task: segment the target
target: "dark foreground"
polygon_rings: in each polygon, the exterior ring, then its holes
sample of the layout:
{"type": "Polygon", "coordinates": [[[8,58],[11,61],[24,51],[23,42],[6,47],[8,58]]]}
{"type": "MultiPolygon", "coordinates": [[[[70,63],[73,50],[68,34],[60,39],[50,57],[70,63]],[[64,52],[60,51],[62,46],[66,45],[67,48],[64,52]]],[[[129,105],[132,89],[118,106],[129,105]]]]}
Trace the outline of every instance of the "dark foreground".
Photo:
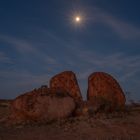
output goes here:
{"type": "MultiPolygon", "coordinates": [[[[5,124],[1,123],[0,124],[0,140],[140,140],[140,106],[134,107],[129,107],[129,108],[127,112],[115,113],[109,114],[111,115],[103,114],[97,115],[93,117],[86,116],[82,117],[75,118],[71,118],[64,120],[54,121],[47,123],[38,123],[22,124],[11,126],[5,126],[5,124]]],[[[8,103],[4,103],[6,104],[0,104],[0,120],[2,120],[7,117],[7,116],[9,112],[8,103]]]]}

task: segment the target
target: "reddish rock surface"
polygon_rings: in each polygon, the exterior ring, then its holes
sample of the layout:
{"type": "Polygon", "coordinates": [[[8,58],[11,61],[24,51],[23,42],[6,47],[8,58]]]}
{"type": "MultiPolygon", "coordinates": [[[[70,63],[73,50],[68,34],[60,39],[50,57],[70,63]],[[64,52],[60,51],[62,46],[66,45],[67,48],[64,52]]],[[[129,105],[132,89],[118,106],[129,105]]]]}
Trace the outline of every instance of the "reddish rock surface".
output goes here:
{"type": "Polygon", "coordinates": [[[13,101],[11,105],[11,114],[9,118],[10,120],[18,122],[25,121],[45,121],[58,119],[65,118],[71,115],[73,112],[75,108],[75,103],[73,98],[69,96],[70,95],[66,92],[59,89],[48,89],[48,88],[43,86],[39,89],[36,89],[32,91],[19,96],[14,100],[13,101]]]}
{"type": "Polygon", "coordinates": [[[78,101],[78,100],[82,100],[82,98],[79,86],[77,81],[76,76],[72,71],[66,71],[61,73],[59,74],[58,74],[51,79],[50,84],[50,88],[60,88],[66,90],[74,99],[78,101]]]}
{"type": "Polygon", "coordinates": [[[118,82],[110,75],[106,73],[102,72],[96,72],[92,74],[91,74],[88,79],[88,88],[87,99],[92,102],[93,105],[95,109],[96,110],[100,108],[105,104],[107,105],[108,104],[111,110],[117,108],[123,107],[125,104],[125,97],[123,92],[118,82]]]}

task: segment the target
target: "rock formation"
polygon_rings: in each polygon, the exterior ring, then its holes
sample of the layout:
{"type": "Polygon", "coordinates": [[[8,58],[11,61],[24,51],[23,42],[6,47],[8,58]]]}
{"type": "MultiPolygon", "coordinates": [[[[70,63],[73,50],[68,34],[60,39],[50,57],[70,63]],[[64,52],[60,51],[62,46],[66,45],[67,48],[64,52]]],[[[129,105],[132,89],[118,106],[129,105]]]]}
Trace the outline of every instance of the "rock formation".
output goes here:
{"type": "Polygon", "coordinates": [[[125,104],[125,97],[123,92],[118,82],[110,75],[106,73],[102,72],[96,72],[92,74],[91,74],[88,79],[88,86],[87,99],[93,104],[94,108],[97,108],[94,110],[99,110],[103,108],[106,108],[108,110],[114,110],[114,109],[123,107],[125,104]]]}
{"type": "Polygon", "coordinates": [[[104,111],[112,111],[118,109],[123,108],[125,104],[125,97],[123,92],[118,82],[110,75],[106,73],[101,72],[97,72],[90,75],[88,79],[88,84],[87,101],[83,101],[76,77],[74,73],[70,71],[65,71],[53,77],[50,81],[50,88],[46,87],[45,85],[38,89],[35,89],[32,91],[19,96],[10,103],[11,109],[11,113],[8,119],[14,122],[39,121],[47,121],[60,119],[68,117],[72,115],[78,116],[82,115],[91,114],[95,114],[103,110],[104,111]]]}
{"type": "Polygon", "coordinates": [[[66,92],[59,89],[56,90],[55,88],[50,89],[46,87],[43,86],[42,88],[33,90],[34,91],[29,92],[19,96],[14,100],[13,101],[11,105],[11,114],[9,118],[10,120],[18,122],[25,121],[47,121],[59,119],[68,117],[69,116],[72,114],[75,108],[75,103],[73,98],[69,96],[70,95],[66,92]]]}
{"type": "Polygon", "coordinates": [[[82,98],[79,86],[77,81],[76,76],[72,71],[66,71],[64,72],[63,72],[59,74],[58,74],[51,79],[50,82],[50,88],[60,88],[67,91],[76,101],[81,100],[82,100],[82,98]]]}

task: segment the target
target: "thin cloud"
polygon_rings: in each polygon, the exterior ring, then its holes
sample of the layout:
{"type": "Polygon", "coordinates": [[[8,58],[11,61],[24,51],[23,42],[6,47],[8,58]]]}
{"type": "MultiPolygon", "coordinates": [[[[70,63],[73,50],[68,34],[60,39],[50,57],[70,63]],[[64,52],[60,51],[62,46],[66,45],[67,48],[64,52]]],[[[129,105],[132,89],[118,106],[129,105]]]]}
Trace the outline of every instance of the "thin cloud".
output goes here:
{"type": "Polygon", "coordinates": [[[14,98],[20,94],[20,93],[24,93],[32,90],[35,88],[39,88],[42,85],[47,85],[49,84],[49,80],[51,75],[49,74],[43,73],[39,75],[34,74],[26,71],[21,71],[19,72],[18,70],[14,71],[5,71],[7,70],[3,71],[1,69],[0,74],[0,80],[1,86],[0,91],[1,89],[1,94],[0,96],[4,98],[14,98]]]}
{"type": "Polygon", "coordinates": [[[93,17],[94,17],[93,21],[96,23],[97,22],[105,24],[111,28],[112,28],[112,30],[118,34],[122,39],[140,39],[140,28],[133,25],[117,18],[116,18],[110,14],[97,8],[96,7],[93,13],[93,17]]]}
{"type": "Polygon", "coordinates": [[[4,35],[1,34],[0,36],[0,40],[4,42],[8,43],[12,45],[11,47],[12,47],[18,51],[18,52],[23,53],[30,52],[34,52],[35,49],[31,44],[24,40],[10,36],[4,35]]]}
{"type": "Polygon", "coordinates": [[[140,56],[136,55],[138,56],[129,56],[123,53],[117,52],[119,53],[108,54],[104,54],[90,51],[82,50],[84,51],[80,50],[79,54],[78,52],[77,54],[78,56],[79,57],[84,61],[90,64],[93,64],[94,66],[101,67],[110,67],[114,68],[118,67],[122,68],[126,67],[124,68],[136,68],[140,67],[140,56]]]}
{"type": "MultiPolygon", "coordinates": [[[[74,66],[78,68],[79,70],[78,76],[79,80],[87,80],[88,75],[95,71],[105,71],[111,73],[119,73],[118,76],[120,81],[125,81],[132,77],[136,76],[137,73],[140,72],[140,56],[138,55],[133,56],[120,52],[113,53],[109,54],[100,53],[95,51],[84,49],[82,49],[81,44],[75,46],[75,43],[73,42],[67,42],[59,37],[53,34],[49,33],[52,38],[56,41],[63,46],[65,46],[69,51],[69,53],[74,57],[70,57],[72,58],[66,60],[68,65],[74,66]],[[78,62],[78,66],[77,64],[78,62]]],[[[137,35],[135,30],[134,30],[133,26],[126,26],[124,29],[126,29],[126,27],[134,31],[134,34],[137,35]]],[[[127,34],[125,31],[125,30],[122,31],[122,32],[127,34]]],[[[125,27],[125,23],[123,23],[124,25],[125,27]]],[[[121,36],[124,37],[126,36],[121,36]]]]}
{"type": "Polygon", "coordinates": [[[120,77],[120,79],[123,83],[124,80],[124,82],[136,75],[138,75],[136,74],[140,72],[140,70],[139,69],[135,69],[137,70],[130,71],[120,77]]]}
{"type": "MultiPolygon", "coordinates": [[[[32,85],[36,85],[36,84],[40,85],[44,83],[45,84],[47,84],[51,75],[50,74],[46,74],[36,75],[32,73],[25,71],[20,71],[20,73],[17,71],[0,71],[0,78],[3,79],[4,77],[4,79],[10,79],[8,80],[10,83],[11,84],[12,79],[15,86],[16,84],[17,88],[20,87],[24,87],[32,85]]],[[[7,84],[8,84],[7,80],[6,80],[7,84]]],[[[3,81],[4,84],[4,80],[3,81]]]]}
{"type": "MultiPolygon", "coordinates": [[[[58,47],[60,45],[61,47],[59,51],[60,51],[65,63],[61,62],[61,60],[57,60],[57,56],[53,57],[53,54],[49,54],[47,51],[43,51],[41,47],[37,47],[36,43],[39,43],[39,41],[32,42],[29,40],[25,40],[17,38],[7,36],[0,36],[0,40],[13,45],[14,49],[19,53],[23,54],[27,53],[26,57],[28,57],[27,60],[28,61],[34,62],[35,57],[38,62],[36,63],[41,63],[41,67],[45,67],[50,69],[49,72],[52,73],[47,75],[42,73],[43,74],[37,75],[31,73],[33,72],[22,72],[18,70],[14,72],[0,72],[0,77],[4,76],[3,79],[8,79],[9,85],[10,87],[12,82],[13,87],[19,86],[24,88],[25,89],[27,85],[32,85],[31,87],[38,85],[40,85],[43,83],[47,83],[47,80],[52,76],[51,74],[57,73],[59,69],[64,70],[68,68],[72,68],[75,72],[77,71],[78,78],[82,84],[82,80],[83,81],[87,82],[87,79],[89,75],[93,72],[98,71],[104,71],[116,76],[117,74],[117,79],[119,79],[119,81],[124,82],[131,78],[134,79],[140,71],[140,56],[131,56],[127,54],[120,52],[108,54],[105,54],[101,52],[91,51],[93,50],[81,49],[84,48],[80,42],[79,43],[77,47],[77,43],[69,41],[65,41],[61,36],[58,36],[52,33],[52,34],[48,32],[48,36],[45,36],[44,40],[49,36],[52,40],[52,42],[56,42],[56,43],[60,44],[53,48],[56,52],[58,47]],[[69,56],[71,57],[67,57],[67,55],[69,56]]],[[[6,54],[5,56],[1,56],[1,58],[6,59],[6,54]]],[[[48,45],[45,41],[44,47],[48,46],[48,45]]],[[[59,58],[61,56],[59,55],[58,55],[59,58]]]]}
{"type": "Polygon", "coordinates": [[[0,52],[0,63],[7,63],[12,64],[13,63],[11,59],[3,52],[0,52]]]}
{"type": "Polygon", "coordinates": [[[79,77],[80,75],[79,79],[87,79],[88,75],[95,71],[106,71],[110,73],[119,73],[119,79],[122,81],[126,81],[128,78],[136,76],[136,74],[140,72],[140,56],[130,56],[120,52],[111,54],[106,54],[98,53],[94,51],[94,52],[86,50],[75,49],[74,53],[79,59],[80,60],[86,65],[86,69],[84,68],[80,68],[82,69],[80,72],[79,77]]]}
{"type": "MultiPolygon", "coordinates": [[[[32,58],[37,57],[40,57],[38,58],[42,59],[42,61],[48,64],[55,64],[53,65],[57,64],[57,60],[40,50],[42,49],[38,48],[37,49],[36,43],[35,45],[36,41],[33,43],[28,40],[24,40],[19,38],[3,35],[0,35],[0,40],[6,43],[9,43],[10,45],[10,47],[14,48],[17,53],[19,53],[24,56],[32,58]],[[31,56],[32,54],[32,57],[31,56]]],[[[4,55],[3,58],[4,60],[4,55]]],[[[6,60],[6,57],[5,58],[6,60]]]]}

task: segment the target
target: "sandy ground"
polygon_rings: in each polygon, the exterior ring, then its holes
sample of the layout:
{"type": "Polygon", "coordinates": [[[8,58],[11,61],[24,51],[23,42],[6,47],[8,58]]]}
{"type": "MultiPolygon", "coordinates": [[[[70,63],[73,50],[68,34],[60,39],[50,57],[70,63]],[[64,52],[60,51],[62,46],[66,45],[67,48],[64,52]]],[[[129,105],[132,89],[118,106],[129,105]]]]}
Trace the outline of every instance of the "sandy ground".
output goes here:
{"type": "MultiPolygon", "coordinates": [[[[71,118],[64,120],[55,121],[48,123],[43,123],[22,124],[11,126],[6,126],[4,125],[6,124],[0,123],[0,140],[140,140],[140,107],[134,107],[130,109],[129,113],[115,113],[108,115],[102,114],[92,117],[87,116],[75,118],[71,118]]],[[[9,112],[8,106],[4,105],[5,106],[0,106],[0,120],[1,120],[7,116],[9,112]]]]}

